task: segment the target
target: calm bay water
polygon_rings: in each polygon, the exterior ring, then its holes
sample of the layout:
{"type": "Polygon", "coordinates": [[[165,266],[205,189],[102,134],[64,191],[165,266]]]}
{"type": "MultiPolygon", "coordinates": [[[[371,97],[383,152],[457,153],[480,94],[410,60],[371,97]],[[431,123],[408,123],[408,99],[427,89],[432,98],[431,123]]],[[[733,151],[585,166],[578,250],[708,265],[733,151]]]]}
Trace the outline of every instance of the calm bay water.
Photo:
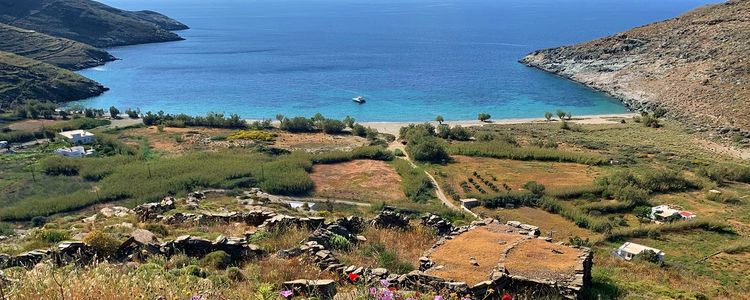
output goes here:
{"type": "Polygon", "coordinates": [[[186,41],[112,48],[108,50],[121,60],[80,72],[112,89],[102,96],[78,102],[93,107],[139,108],[143,111],[164,111],[172,113],[204,114],[208,112],[237,113],[244,118],[272,118],[277,114],[311,116],[318,112],[330,117],[352,116],[361,121],[429,121],[439,114],[448,119],[475,119],[478,112],[488,112],[495,118],[541,117],[543,112],[561,108],[576,115],[626,112],[625,108],[615,99],[572,82],[519,64],[517,60],[533,50],[580,42],[604,36],[636,26],[676,16],[692,8],[715,1],[683,0],[421,0],[390,1],[338,0],[104,0],[108,5],[131,10],[151,9],[164,13],[189,25],[192,29],[178,32],[186,41]],[[366,96],[367,103],[359,106],[350,99],[359,95],[366,96]]]}

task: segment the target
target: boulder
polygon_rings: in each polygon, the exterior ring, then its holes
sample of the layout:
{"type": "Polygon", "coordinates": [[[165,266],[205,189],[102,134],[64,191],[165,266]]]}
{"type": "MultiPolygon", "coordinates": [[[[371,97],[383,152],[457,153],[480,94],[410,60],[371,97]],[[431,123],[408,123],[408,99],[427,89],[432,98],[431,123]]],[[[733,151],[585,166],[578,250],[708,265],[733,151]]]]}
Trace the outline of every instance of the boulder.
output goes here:
{"type": "Polygon", "coordinates": [[[333,299],[337,292],[336,283],[332,280],[312,280],[301,279],[282,283],[282,290],[292,291],[296,297],[303,295],[306,297],[312,297],[322,299],[333,299]]]}
{"type": "Polygon", "coordinates": [[[409,228],[409,219],[397,212],[383,210],[369,223],[373,226],[381,228],[387,228],[405,230],[409,228]]]}
{"type": "Polygon", "coordinates": [[[155,235],[151,232],[147,230],[143,229],[136,229],[130,233],[130,237],[134,238],[136,241],[142,244],[156,243],[159,241],[158,240],[155,235]]]}

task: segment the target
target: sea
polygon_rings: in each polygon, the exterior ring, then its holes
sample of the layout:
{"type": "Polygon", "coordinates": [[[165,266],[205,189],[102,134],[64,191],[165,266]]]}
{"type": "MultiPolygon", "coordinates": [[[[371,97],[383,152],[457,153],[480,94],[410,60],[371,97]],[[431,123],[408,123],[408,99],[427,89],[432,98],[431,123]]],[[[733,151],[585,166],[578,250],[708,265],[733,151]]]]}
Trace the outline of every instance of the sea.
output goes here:
{"type": "Polygon", "coordinates": [[[522,65],[517,61],[534,50],[572,44],[610,35],[637,26],[677,16],[691,9],[717,1],[694,0],[313,0],[102,0],[106,4],[123,9],[159,11],[186,24],[192,29],[177,32],[185,41],[128,46],[106,49],[120,60],[78,72],[109,87],[109,91],[97,97],[75,102],[89,107],[131,109],[202,115],[210,112],[239,115],[247,119],[273,118],[278,114],[289,116],[311,116],[317,113],[334,118],[353,117],[358,121],[429,121],[441,114],[446,120],[474,120],[478,113],[488,113],[495,119],[543,117],[545,111],[564,110],[576,115],[623,113],[628,110],[618,101],[605,94],[551,74],[522,65]],[[363,96],[367,103],[359,104],[351,101],[356,96],[363,96]]]}

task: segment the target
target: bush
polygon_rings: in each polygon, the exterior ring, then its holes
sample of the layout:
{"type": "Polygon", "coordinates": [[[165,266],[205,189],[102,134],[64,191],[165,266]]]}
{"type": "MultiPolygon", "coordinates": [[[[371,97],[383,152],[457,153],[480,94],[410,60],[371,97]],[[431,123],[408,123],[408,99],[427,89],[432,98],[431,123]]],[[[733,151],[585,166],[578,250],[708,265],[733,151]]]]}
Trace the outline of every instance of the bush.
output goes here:
{"type": "Polygon", "coordinates": [[[743,201],[737,196],[737,194],[726,192],[717,193],[713,192],[709,192],[705,195],[705,199],[711,201],[727,204],[739,204],[743,201]]]}
{"type": "Polygon", "coordinates": [[[393,162],[393,166],[402,179],[402,189],[407,197],[414,202],[426,202],[434,198],[434,186],[431,181],[423,171],[415,168],[408,162],[402,159],[395,159],[393,162]]]}
{"type": "Polygon", "coordinates": [[[10,236],[15,234],[15,231],[11,225],[11,224],[0,222],[0,235],[6,236],[10,236]]]}
{"type": "Polygon", "coordinates": [[[215,251],[206,255],[201,261],[201,265],[205,267],[209,267],[215,269],[225,269],[232,264],[232,259],[230,255],[223,251],[215,251]]]}
{"type": "Polygon", "coordinates": [[[117,250],[121,244],[121,242],[111,235],[98,230],[90,232],[84,237],[83,242],[94,248],[101,257],[109,257],[113,255],[117,250]]]}
{"type": "Polygon", "coordinates": [[[343,132],[346,127],[346,125],[342,121],[331,119],[326,119],[322,121],[322,131],[328,134],[338,134],[343,132]]]}
{"type": "Polygon", "coordinates": [[[56,176],[60,175],[67,176],[71,176],[78,175],[79,171],[81,167],[81,161],[78,159],[67,158],[65,157],[53,156],[45,159],[40,163],[42,169],[45,174],[52,176],[56,176]]]}
{"type": "Polygon", "coordinates": [[[31,223],[33,227],[40,227],[44,225],[47,221],[47,218],[42,216],[36,216],[31,219],[31,223]]]}
{"type": "Polygon", "coordinates": [[[286,118],[281,122],[280,129],[291,132],[314,132],[315,128],[312,120],[302,117],[295,117],[291,119],[286,118]]]}
{"type": "Polygon", "coordinates": [[[161,111],[156,114],[148,111],[143,117],[143,123],[148,126],[161,125],[172,127],[180,127],[193,126],[217,128],[231,128],[235,129],[242,128],[246,128],[247,124],[245,120],[241,119],[239,115],[233,114],[226,118],[223,114],[209,113],[204,117],[198,116],[193,117],[185,114],[171,115],[161,111]]]}
{"type": "Polygon", "coordinates": [[[543,195],[545,190],[545,186],[534,181],[529,181],[523,185],[523,188],[535,195],[539,196],[543,195]]]}
{"type": "Polygon", "coordinates": [[[226,276],[231,280],[235,282],[242,282],[246,280],[245,276],[239,268],[235,267],[231,267],[226,270],[226,276]]]}
{"type": "Polygon", "coordinates": [[[56,244],[60,242],[64,241],[70,238],[70,234],[66,231],[54,229],[42,229],[35,232],[34,235],[35,238],[43,241],[49,244],[56,244]]]}
{"type": "Polygon", "coordinates": [[[259,130],[240,130],[242,131],[237,131],[230,134],[224,139],[231,140],[254,140],[269,141],[273,141],[277,136],[277,134],[271,132],[259,130]]]}
{"type": "Polygon", "coordinates": [[[593,165],[598,165],[603,164],[608,161],[607,158],[599,154],[576,152],[571,152],[555,149],[532,147],[519,147],[506,141],[498,140],[487,142],[479,142],[457,143],[448,148],[450,154],[484,157],[512,159],[517,160],[557,161],[562,162],[572,162],[593,165]]]}
{"type": "Polygon", "coordinates": [[[402,150],[397,148],[398,149],[394,149],[393,154],[398,157],[403,157],[404,155],[403,151],[402,150]]]}
{"type": "Polygon", "coordinates": [[[347,251],[352,248],[352,244],[349,240],[342,236],[337,234],[333,234],[330,238],[329,242],[330,242],[332,248],[336,250],[342,250],[347,251]]]}
{"type": "Polygon", "coordinates": [[[478,116],[478,120],[482,121],[483,122],[488,121],[491,117],[491,115],[487,113],[479,113],[478,116]]]}
{"type": "Polygon", "coordinates": [[[157,235],[157,236],[164,237],[169,235],[169,232],[166,226],[165,226],[161,224],[148,223],[150,224],[145,225],[144,229],[145,229],[157,235]]]}
{"type": "Polygon", "coordinates": [[[420,139],[415,139],[407,144],[406,149],[410,156],[412,158],[418,161],[437,163],[443,163],[449,160],[450,158],[443,141],[433,137],[424,137],[420,139]]]}
{"type": "Polygon", "coordinates": [[[745,166],[737,164],[713,164],[698,169],[697,173],[702,176],[706,177],[717,183],[721,184],[727,181],[734,181],[746,183],[750,183],[750,166],[745,166]]]}
{"type": "Polygon", "coordinates": [[[655,252],[651,250],[645,250],[635,256],[635,259],[641,261],[657,264],[661,264],[661,261],[659,255],[655,252]]]}
{"type": "Polygon", "coordinates": [[[390,161],[394,159],[394,154],[385,148],[380,146],[368,146],[356,148],[352,150],[352,157],[355,159],[368,159],[386,161],[390,161]]]}
{"type": "Polygon", "coordinates": [[[182,269],[182,274],[201,278],[205,278],[208,276],[208,272],[207,272],[201,268],[195,265],[189,265],[183,268],[182,269]]]}

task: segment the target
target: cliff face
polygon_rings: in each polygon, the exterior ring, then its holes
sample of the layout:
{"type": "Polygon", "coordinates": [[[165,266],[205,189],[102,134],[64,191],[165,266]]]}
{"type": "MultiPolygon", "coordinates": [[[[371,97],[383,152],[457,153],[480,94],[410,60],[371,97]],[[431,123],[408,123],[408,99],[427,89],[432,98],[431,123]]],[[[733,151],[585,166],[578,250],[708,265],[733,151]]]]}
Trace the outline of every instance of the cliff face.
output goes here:
{"type": "Polygon", "coordinates": [[[98,47],[106,47],[157,42],[175,41],[183,39],[169,30],[188,29],[185,25],[158,13],[149,11],[131,12],[118,9],[90,0],[0,0],[0,22],[21,28],[28,29],[89,44],[98,47]]]}
{"type": "Polygon", "coordinates": [[[620,99],[632,109],[646,111],[661,107],[669,111],[668,116],[695,124],[701,131],[713,127],[722,132],[742,130],[750,137],[750,0],[735,0],[725,3],[699,8],[676,18],[632,29],[622,33],[585,43],[533,52],[520,61],[524,64],[563,76],[608,93],[620,99]]]}
{"type": "Polygon", "coordinates": [[[70,101],[92,97],[100,94],[108,89],[99,84],[75,73],[46,63],[5,52],[0,52],[0,103],[5,104],[16,101],[21,103],[26,100],[47,100],[55,102],[70,101]]]}
{"type": "Polygon", "coordinates": [[[54,37],[29,30],[18,28],[0,23],[0,51],[10,52],[18,55],[48,63],[65,69],[76,70],[98,66],[116,59],[106,51],[85,44],[67,39],[54,37]]]}

